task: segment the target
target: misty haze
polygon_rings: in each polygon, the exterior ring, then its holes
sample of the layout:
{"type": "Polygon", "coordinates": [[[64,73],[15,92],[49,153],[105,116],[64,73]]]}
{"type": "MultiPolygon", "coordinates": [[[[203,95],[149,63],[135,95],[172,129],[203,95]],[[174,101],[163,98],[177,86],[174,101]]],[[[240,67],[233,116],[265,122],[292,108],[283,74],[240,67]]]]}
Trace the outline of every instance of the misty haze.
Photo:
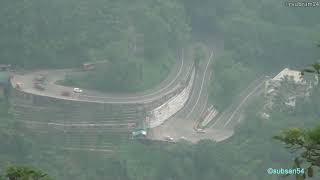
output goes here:
{"type": "Polygon", "coordinates": [[[1,0],[0,5],[0,180],[282,180],[316,180],[320,178],[320,1],[252,0],[116,0],[1,0]]]}

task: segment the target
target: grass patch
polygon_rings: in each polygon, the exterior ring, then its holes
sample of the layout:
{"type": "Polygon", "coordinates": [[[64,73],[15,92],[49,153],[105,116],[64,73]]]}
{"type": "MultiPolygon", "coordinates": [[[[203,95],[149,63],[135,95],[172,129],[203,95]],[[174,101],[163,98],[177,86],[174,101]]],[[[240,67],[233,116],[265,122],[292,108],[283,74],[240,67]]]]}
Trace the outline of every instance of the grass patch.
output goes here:
{"type": "Polygon", "coordinates": [[[92,89],[101,91],[106,92],[137,92],[146,90],[151,88],[155,86],[165,79],[170,71],[175,61],[175,59],[171,56],[167,56],[157,61],[137,60],[135,60],[124,62],[112,62],[105,64],[95,68],[94,70],[75,75],[76,74],[71,74],[67,75],[66,80],[58,81],[57,84],[68,86],[74,86],[86,89],[92,89]]]}

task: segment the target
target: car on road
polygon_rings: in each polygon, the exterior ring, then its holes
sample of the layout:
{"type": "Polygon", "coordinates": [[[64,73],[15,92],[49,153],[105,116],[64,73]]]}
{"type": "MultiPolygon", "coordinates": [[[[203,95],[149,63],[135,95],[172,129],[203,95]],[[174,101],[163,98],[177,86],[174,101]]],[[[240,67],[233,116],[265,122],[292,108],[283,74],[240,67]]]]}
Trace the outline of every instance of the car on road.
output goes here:
{"type": "Polygon", "coordinates": [[[42,74],[40,74],[34,78],[34,82],[37,83],[43,83],[45,80],[45,76],[42,74]]]}
{"type": "Polygon", "coordinates": [[[166,135],[165,140],[169,142],[174,142],[174,138],[170,137],[171,136],[167,136],[166,135]]]}
{"type": "Polygon", "coordinates": [[[72,90],[76,93],[82,93],[83,91],[83,90],[79,88],[75,88],[72,90]]]}
{"type": "Polygon", "coordinates": [[[21,88],[23,84],[20,82],[17,82],[15,87],[18,89],[22,89],[21,88]]]}
{"type": "Polygon", "coordinates": [[[207,132],[203,129],[199,129],[201,128],[195,130],[197,131],[195,132],[200,133],[205,133],[207,132]]]}
{"type": "Polygon", "coordinates": [[[187,138],[183,136],[179,138],[182,140],[187,141],[187,138]]]}
{"type": "Polygon", "coordinates": [[[82,66],[83,70],[87,71],[92,70],[95,68],[94,64],[92,63],[84,63],[82,66]]]}
{"type": "Polygon", "coordinates": [[[43,84],[39,83],[34,83],[34,88],[41,91],[45,90],[45,88],[43,84]]]}

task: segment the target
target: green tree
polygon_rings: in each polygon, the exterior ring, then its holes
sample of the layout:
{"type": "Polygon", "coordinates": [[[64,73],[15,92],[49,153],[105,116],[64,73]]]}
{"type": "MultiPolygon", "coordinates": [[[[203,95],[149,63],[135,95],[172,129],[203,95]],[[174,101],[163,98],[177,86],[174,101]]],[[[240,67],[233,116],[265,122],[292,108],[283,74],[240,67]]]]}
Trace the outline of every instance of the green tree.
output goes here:
{"type": "MultiPolygon", "coordinates": [[[[305,174],[301,175],[296,175],[296,179],[305,179],[308,177],[314,177],[314,171],[315,167],[320,167],[320,126],[319,126],[312,130],[303,130],[298,128],[294,128],[285,130],[279,135],[274,137],[276,139],[286,144],[286,148],[290,149],[292,153],[299,153],[299,156],[295,158],[294,163],[294,167],[302,167],[306,169],[305,174]]],[[[320,63],[316,63],[310,66],[312,68],[308,68],[301,71],[302,76],[306,73],[310,73],[315,74],[320,78],[320,63]]]]}
{"type": "Polygon", "coordinates": [[[280,141],[284,143],[289,150],[293,153],[299,153],[298,157],[295,158],[293,168],[304,168],[306,172],[302,175],[297,175],[295,179],[305,179],[308,177],[313,177],[314,175],[315,169],[320,167],[320,125],[314,129],[309,131],[296,128],[285,130],[279,135],[274,137],[275,139],[280,141]]]}
{"type": "Polygon", "coordinates": [[[306,73],[310,73],[317,74],[320,78],[320,63],[315,63],[311,65],[311,68],[308,68],[301,71],[301,74],[304,75],[306,73]]]}
{"type": "Polygon", "coordinates": [[[5,174],[1,177],[0,178],[2,180],[53,180],[46,174],[39,170],[24,166],[11,166],[7,168],[5,174]]]}

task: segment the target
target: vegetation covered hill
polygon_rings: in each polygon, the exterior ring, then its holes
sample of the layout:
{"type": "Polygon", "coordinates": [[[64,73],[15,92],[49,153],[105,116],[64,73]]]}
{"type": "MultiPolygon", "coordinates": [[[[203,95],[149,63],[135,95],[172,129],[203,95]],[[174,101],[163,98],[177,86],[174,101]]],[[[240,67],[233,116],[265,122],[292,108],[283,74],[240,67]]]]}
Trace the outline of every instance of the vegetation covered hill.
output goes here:
{"type": "Polygon", "coordinates": [[[234,98],[243,89],[252,81],[260,76],[273,75],[286,67],[297,69],[304,67],[314,62],[318,57],[316,43],[319,39],[320,24],[317,18],[320,15],[319,8],[297,8],[285,6],[285,0],[264,0],[257,2],[250,0],[213,1],[207,0],[200,3],[189,0],[187,4],[188,9],[187,13],[192,15],[193,20],[191,24],[197,24],[197,28],[191,25],[197,36],[203,39],[208,39],[214,33],[218,39],[223,39],[223,50],[214,49],[216,60],[212,66],[213,70],[211,79],[210,98],[211,102],[216,105],[222,111],[234,98]]]}
{"type": "Polygon", "coordinates": [[[44,0],[10,1],[6,0],[1,2],[0,11],[1,15],[0,44],[0,63],[8,63],[19,66],[33,68],[49,67],[53,68],[78,67],[84,62],[109,60],[109,63],[79,79],[75,78],[68,79],[70,84],[104,90],[121,91],[138,91],[153,86],[163,80],[172,66],[180,50],[194,40],[207,41],[208,44],[216,44],[218,39],[224,39],[224,51],[221,51],[222,58],[216,68],[224,70],[214,72],[212,80],[211,98],[220,104],[224,104],[218,97],[225,96],[232,97],[241,87],[237,78],[242,77],[243,85],[258,71],[270,72],[277,71],[283,66],[289,66],[305,65],[308,60],[312,59],[314,52],[313,45],[317,32],[320,28],[317,18],[319,14],[318,8],[294,8],[285,6],[284,1],[271,0],[264,0],[258,3],[248,0],[232,0],[227,2],[220,0],[205,0],[200,3],[192,0],[158,0],[154,1],[142,0],[135,1],[125,0],[114,1],[110,0],[94,0],[90,1],[78,0],[65,1],[61,0],[52,1],[44,0]],[[217,80],[221,76],[225,77],[223,81],[217,80]]]}
{"type": "MultiPolygon", "coordinates": [[[[189,180],[233,179],[242,180],[276,180],[280,177],[276,175],[268,175],[266,171],[269,168],[288,168],[292,167],[293,160],[297,154],[291,154],[276,141],[271,138],[279,134],[282,129],[298,127],[310,129],[315,125],[319,123],[318,119],[319,101],[319,91],[315,91],[312,95],[312,101],[299,101],[296,111],[281,112],[279,109],[274,109],[269,120],[262,120],[259,115],[265,101],[262,97],[257,99],[247,108],[245,121],[240,126],[232,138],[224,142],[217,143],[210,141],[202,141],[194,145],[183,141],[175,144],[149,143],[145,144],[137,141],[128,140],[117,147],[117,151],[113,155],[102,153],[79,151],[65,151],[60,149],[59,143],[55,149],[48,142],[36,140],[33,135],[9,117],[5,118],[1,118],[0,137],[1,142],[0,155],[0,171],[13,164],[34,166],[32,167],[38,167],[55,179],[75,179],[79,180],[98,179],[141,180],[147,179],[160,180],[166,179],[189,180]]],[[[316,175],[314,179],[319,178],[316,175]]]]}
{"type": "MultiPolygon", "coordinates": [[[[113,89],[102,85],[106,84],[117,88],[112,90],[133,91],[155,84],[165,76],[173,63],[179,50],[192,40],[205,41],[210,45],[216,42],[211,40],[217,38],[224,40],[223,49],[215,52],[215,62],[212,66],[213,70],[210,91],[211,102],[222,111],[247,84],[258,76],[277,72],[287,66],[301,69],[317,59],[315,44],[319,37],[320,24],[318,18],[320,14],[319,8],[295,8],[285,6],[282,0],[263,0],[258,2],[253,0],[204,0],[200,2],[192,0],[130,0],[93,0],[89,1],[79,0],[27,0],[23,1],[1,0],[0,5],[0,62],[28,68],[61,68],[79,66],[83,62],[109,59],[108,65],[99,67],[96,72],[89,74],[84,81],[91,82],[98,88],[108,90],[113,89]]],[[[119,151],[112,156],[98,153],[61,151],[57,148],[47,147],[48,142],[38,140],[29,132],[6,113],[6,104],[1,106],[2,113],[0,119],[0,170],[12,164],[32,165],[43,170],[56,179],[62,180],[71,179],[83,180],[92,179],[133,180],[207,180],[212,179],[260,180],[280,179],[266,173],[267,168],[290,168],[294,157],[271,138],[282,130],[293,127],[312,128],[319,122],[319,88],[312,93],[308,101],[299,101],[294,111],[284,112],[274,109],[268,121],[261,120],[258,113],[263,106],[263,97],[256,99],[246,112],[246,118],[237,130],[234,137],[224,142],[218,143],[204,141],[194,145],[184,142],[169,145],[159,144],[144,144],[130,141],[119,146],[119,151]]]]}
{"type": "Polygon", "coordinates": [[[1,13],[0,47],[0,63],[7,63],[28,68],[55,68],[80,67],[81,63],[108,60],[109,64],[101,67],[94,73],[88,75],[82,80],[88,83],[93,80],[92,86],[99,89],[124,91],[129,90],[137,90],[141,87],[146,88],[160,82],[167,74],[177,57],[178,53],[188,40],[190,30],[183,5],[176,0],[172,1],[154,1],[140,0],[135,2],[127,0],[115,1],[95,0],[91,1],[77,0],[66,1],[60,0],[55,1],[43,0],[28,0],[26,1],[2,1],[0,9],[1,13]]]}

